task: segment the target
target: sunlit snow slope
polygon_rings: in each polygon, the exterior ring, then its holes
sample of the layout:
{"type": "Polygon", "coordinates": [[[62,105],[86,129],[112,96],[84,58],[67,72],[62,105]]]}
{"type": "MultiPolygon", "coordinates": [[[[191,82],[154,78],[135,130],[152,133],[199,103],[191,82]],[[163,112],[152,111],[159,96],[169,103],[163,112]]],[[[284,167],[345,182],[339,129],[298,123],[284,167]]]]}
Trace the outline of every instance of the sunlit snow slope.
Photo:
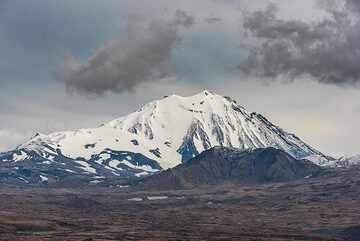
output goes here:
{"type": "Polygon", "coordinates": [[[285,131],[269,122],[266,118],[257,113],[249,113],[232,99],[215,94],[210,91],[204,91],[196,95],[187,97],[173,95],[151,102],[137,111],[96,128],[52,133],[48,135],[39,134],[13,151],[3,153],[0,157],[0,161],[11,163],[30,161],[40,166],[55,165],[58,170],[78,173],[83,172],[94,175],[105,176],[109,174],[124,176],[141,176],[172,167],[188,160],[206,149],[216,146],[223,146],[241,148],[273,147],[284,150],[297,158],[307,158],[321,165],[325,165],[329,162],[323,154],[303,142],[296,136],[285,131]]]}

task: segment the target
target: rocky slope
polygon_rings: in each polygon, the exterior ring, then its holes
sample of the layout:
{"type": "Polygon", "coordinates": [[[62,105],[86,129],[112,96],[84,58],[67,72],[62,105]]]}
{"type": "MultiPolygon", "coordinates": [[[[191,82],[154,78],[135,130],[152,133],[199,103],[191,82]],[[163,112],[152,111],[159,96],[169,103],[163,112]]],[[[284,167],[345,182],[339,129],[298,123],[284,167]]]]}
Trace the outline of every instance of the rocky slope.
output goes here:
{"type": "Polygon", "coordinates": [[[251,150],[245,150],[223,147],[215,147],[202,153],[196,157],[191,159],[186,163],[139,181],[138,188],[148,190],[168,190],[194,188],[199,187],[230,183],[235,184],[239,183],[244,184],[253,184],[268,183],[290,181],[302,178],[308,178],[321,169],[320,167],[307,160],[300,160],[296,159],[284,151],[270,147],[251,150]]]}

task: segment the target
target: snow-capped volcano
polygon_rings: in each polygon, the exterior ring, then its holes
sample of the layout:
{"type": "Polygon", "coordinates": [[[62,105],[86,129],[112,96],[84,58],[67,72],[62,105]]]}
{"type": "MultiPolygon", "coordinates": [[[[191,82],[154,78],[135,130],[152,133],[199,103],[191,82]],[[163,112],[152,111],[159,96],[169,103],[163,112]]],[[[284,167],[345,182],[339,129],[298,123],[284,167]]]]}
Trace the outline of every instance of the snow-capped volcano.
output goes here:
{"type": "Polygon", "coordinates": [[[94,175],[103,176],[109,173],[115,175],[135,175],[140,176],[175,166],[190,159],[204,150],[217,146],[235,147],[243,149],[252,148],[273,147],[284,150],[296,158],[306,158],[322,165],[327,165],[327,158],[320,152],[306,144],[293,134],[288,133],[271,123],[263,116],[255,112],[251,113],[247,111],[230,98],[218,95],[206,90],[194,96],[185,97],[173,95],[151,102],[134,112],[96,128],[59,132],[47,135],[39,134],[13,151],[0,155],[0,161],[11,163],[31,161],[41,166],[56,165],[56,169],[71,172],[84,172],[94,175]]]}

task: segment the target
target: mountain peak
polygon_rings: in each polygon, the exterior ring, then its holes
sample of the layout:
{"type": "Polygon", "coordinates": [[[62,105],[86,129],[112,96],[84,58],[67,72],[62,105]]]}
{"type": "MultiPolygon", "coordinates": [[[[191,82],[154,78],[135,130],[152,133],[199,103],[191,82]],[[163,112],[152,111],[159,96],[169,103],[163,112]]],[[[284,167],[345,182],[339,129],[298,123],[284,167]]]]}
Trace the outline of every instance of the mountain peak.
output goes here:
{"type": "Polygon", "coordinates": [[[206,95],[218,95],[213,92],[209,90],[203,90],[202,93],[206,95]]]}
{"type": "Polygon", "coordinates": [[[193,99],[202,98],[207,96],[211,98],[216,97],[219,99],[224,98],[231,98],[229,97],[220,95],[212,91],[208,90],[204,90],[200,92],[199,93],[188,96],[182,96],[175,94],[165,95],[163,99],[168,99],[170,97],[171,100],[171,97],[177,98],[188,99],[193,99]]]}

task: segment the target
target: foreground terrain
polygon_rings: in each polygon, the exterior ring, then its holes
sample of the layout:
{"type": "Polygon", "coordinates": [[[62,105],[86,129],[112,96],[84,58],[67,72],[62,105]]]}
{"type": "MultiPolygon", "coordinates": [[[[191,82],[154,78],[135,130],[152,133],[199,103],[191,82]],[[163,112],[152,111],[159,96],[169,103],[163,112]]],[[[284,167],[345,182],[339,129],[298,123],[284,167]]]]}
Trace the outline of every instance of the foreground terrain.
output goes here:
{"type": "Polygon", "coordinates": [[[159,191],[149,192],[128,190],[127,188],[103,188],[71,189],[23,187],[6,185],[0,186],[0,240],[330,240],[357,240],[360,235],[360,187],[360,174],[358,170],[339,170],[327,170],[318,176],[285,183],[230,186],[223,185],[204,189],[180,191],[159,191]]]}

